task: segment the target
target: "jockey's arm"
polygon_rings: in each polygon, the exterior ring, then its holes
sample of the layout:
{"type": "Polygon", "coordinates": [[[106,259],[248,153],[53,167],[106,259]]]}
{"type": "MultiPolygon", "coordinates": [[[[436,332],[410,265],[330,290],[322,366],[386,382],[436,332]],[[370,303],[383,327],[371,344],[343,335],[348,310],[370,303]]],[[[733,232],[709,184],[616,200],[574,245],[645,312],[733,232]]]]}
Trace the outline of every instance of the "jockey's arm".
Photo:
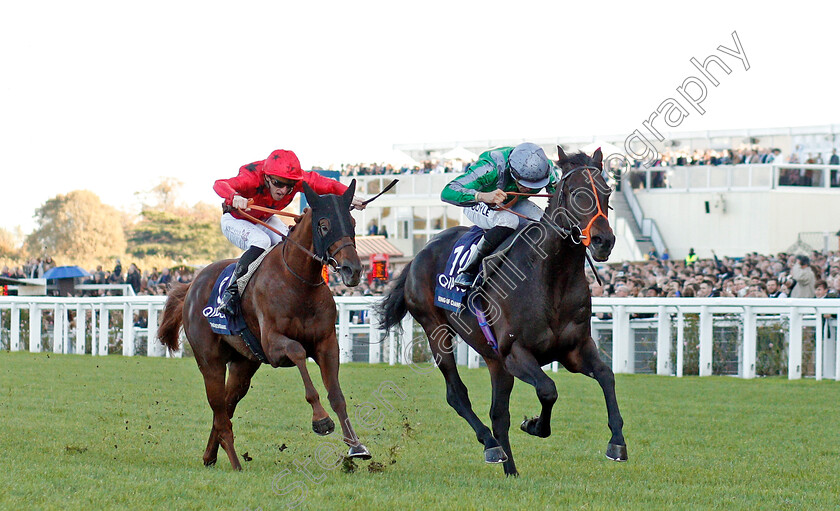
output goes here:
{"type": "Polygon", "coordinates": [[[224,203],[231,206],[234,196],[249,198],[255,195],[257,187],[260,185],[259,180],[254,172],[251,172],[242,167],[238,175],[232,178],[226,179],[220,179],[215,182],[213,188],[216,193],[225,200],[224,203]]]}
{"type": "Polygon", "coordinates": [[[497,188],[497,172],[488,166],[472,167],[469,172],[455,179],[446,185],[441,193],[441,200],[448,203],[464,207],[471,207],[481,202],[496,205],[500,204],[506,197],[505,193],[497,188]]]}

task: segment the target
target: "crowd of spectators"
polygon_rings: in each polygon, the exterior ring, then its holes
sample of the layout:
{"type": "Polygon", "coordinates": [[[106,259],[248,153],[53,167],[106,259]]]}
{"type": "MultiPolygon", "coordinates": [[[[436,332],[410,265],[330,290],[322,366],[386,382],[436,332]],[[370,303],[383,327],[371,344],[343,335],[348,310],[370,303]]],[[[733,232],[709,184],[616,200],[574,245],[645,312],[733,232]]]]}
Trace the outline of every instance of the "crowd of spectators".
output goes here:
{"type": "MultiPolygon", "coordinates": [[[[783,163],[789,162],[790,158],[785,158],[780,149],[754,146],[734,149],[715,150],[709,149],[681,150],[668,150],[658,154],[658,158],[651,162],[647,162],[647,166],[678,166],[711,165],[758,164],[783,163]]],[[[638,160],[633,163],[636,168],[642,166],[643,162],[638,160]]],[[[792,156],[799,160],[795,152],[792,156]]]]}
{"type": "MultiPolygon", "coordinates": [[[[653,161],[634,160],[632,168],[644,170],[653,167],[650,186],[655,189],[667,186],[666,172],[659,170],[664,167],[685,166],[710,166],[744,164],[763,164],[820,165],[824,164],[840,165],[840,157],[834,149],[831,154],[824,157],[823,153],[805,153],[808,157],[801,157],[802,148],[798,145],[795,152],[786,157],[779,148],[768,148],[753,146],[718,151],[709,149],[689,151],[679,150],[669,150],[662,153],[653,161]]],[[[780,167],[778,181],[779,186],[824,186],[823,169],[796,167],[780,167]]],[[[635,169],[629,174],[630,184],[634,189],[646,186],[644,172],[635,169]]],[[[830,170],[830,187],[840,187],[840,170],[830,170]]]]}
{"type": "MultiPolygon", "coordinates": [[[[633,168],[648,167],[668,167],[679,166],[757,164],[783,163],[798,164],[823,164],[840,165],[840,158],[834,149],[830,155],[819,152],[806,153],[798,145],[795,152],[787,156],[778,148],[745,145],[737,148],[716,150],[712,149],[673,149],[658,153],[657,158],[652,161],[634,160],[633,168]]],[[[342,164],[340,170],[342,176],[367,176],[405,174],[427,174],[455,172],[460,173],[472,163],[457,160],[430,159],[421,161],[417,165],[365,164],[342,164]]],[[[792,185],[801,184],[793,180],[792,185]]]]}
{"type": "Polygon", "coordinates": [[[9,278],[43,278],[44,273],[50,269],[57,266],[51,256],[46,256],[42,258],[31,258],[22,266],[16,266],[11,269],[7,266],[3,266],[1,276],[9,278]]]}
{"type": "Polygon", "coordinates": [[[599,272],[603,285],[599,285],[590,271],[589,276],[592,295],[598,297],[705,297],[840,298],[840,252],[819,253],[814,251],[810,256],[781,253],[776,255],[761,255],[753,252],[741,258],[717,257],[710,259],[698,259],[692,262],[653,258],[647,261],[604,266],[599,272]]]}
{"type": "MultiPolygon", "coordinates": [[[[602,265],[598,271],[603,285],[599,285],[591,271],[586,269],[593,297],[767,297],[840,298],[840,252],[812,252],[809,256],[781,253],[774,255],[748,254],[741,258],[725,257],[705,259],[690,257],[685,260],[675,260],[648,254],[645,261],[602,265]]],[[[188,283],[194,276],[194,270],[183,266],[174,269],[166,268],[141,271],[133,262],[125,272],[121,263],[118,259],[112,271],[105,270],[98,264],[89,277],[76,282],[83,284],[130,284],[136,295],[165,295],[173,282],[188,283]]],[[[364,274],[361,284],[352,288],[345,287],[339,278],[331,276],[329,286],[335,296],[378,296],[385,292],[389,282],[370,278],[364,274]]],[[[44,272],[38,268],[55,264],[50,257],[39,260],[33,259],[24,266],[10,270],[8,266],[2,267],[2,276],[10,278],[22,278],[44,272]]],[[[109,290],[78,290],[75,295],[97,295],[108,294],[109,290]]],[[[393,278],[398,272],[391,264],[388,274],[393,278]]]]}
{"type": "MultiPolygon", "coordinates": [[[[393,175],[402,174],[425,174],[460,173],[473,162],[463,162],[460,160],[445,160],[431,159],[422,161],[415,165],[402,165],[380,164],[375,163],[369,164],[342,164],[340,170],[342,176],[350,177],[361,176],[393,175]]],[[[313,170],[323,170],[317,168],[313,170]]]]}
{"type": "MultiPolygon", "coordinates": [[[[135,263],[130,264],[128,270],[124,271],[120,260],[118,258],[113,270],[104,270],[102,265],[97,265],[95,269],[89,270],[90,277],[76,279],[76,283],[82,284],[105,285],[111,284],[120,285],[130,285],[135,295],[165,295],[173,282],[187,283],[191,281],[194,276],[194,271],[189,267],[181,266],[174,269],[154,267],[150,270],[141,271],[135,263]]],[[[3,266],[0,275],[7,278],[43,278],[45,272],[56,265],[52,258],[48,256],[42,259],[30,259],[23,267],[17,266],[11,269],[7,265],[3,266]]],[[[75,296],[96,296],[108,294],[121,294],[112,290],[104,289],[89,290],[81,289],[74,292],[75,296]]]]}
{"type": "MultiPolygon", "coordinates": [[[[83,284],[129,284],[136,295],[165,295],[174,282],[186,283],[191,282],[194,275],[192,271],[183,266],[173,270],[165,267],[160,270],[155,266],[150,270],[141,271],[134,262],[129,265],[128,271],[124,273],[119,259],[112,271],[103,270],[103,265],[97,265],[96,269],[90,271],[91,276],[83,281],[83,284]]],[[[101,292],[94,291],[94,295],[101,292]]]]}

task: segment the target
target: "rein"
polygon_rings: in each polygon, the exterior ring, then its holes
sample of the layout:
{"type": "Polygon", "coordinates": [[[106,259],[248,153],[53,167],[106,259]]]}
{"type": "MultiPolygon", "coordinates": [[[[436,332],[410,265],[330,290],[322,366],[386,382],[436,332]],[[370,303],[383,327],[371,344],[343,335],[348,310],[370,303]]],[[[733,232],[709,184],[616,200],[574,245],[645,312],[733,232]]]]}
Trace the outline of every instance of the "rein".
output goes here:
{"type": "MultiPolygon", "coordinates": [[[[565,179],[574,173],[580,170],[585,170],[589,177],[597,208],[598,213],[588,222],[585,228],[581,229],[577,226],[581,234],[578,239],[571,239],[575,244],[582,243],[587,249],[591,242],[591,228],[594,222],[601,216],[608,221],[608,217],[603,210],[598,193],[595,187],[594,178],[590,170],[595,170],[599,171],[602,169],[592,166],[580,166],[574,168],[565,174],[560,179],[561,187],[565,187],[565,179]]],[[[553,194],[516,192],[505,192],[506,195],[512,195],[516,197],[507,205],[501,204],[491,209],[506,211],[531,222],[539,222],[539,220],[532,219],[511,209],[514,204],[518,201],[519,197],[543,197],[552,198],[553,194]]],[[[586,259],[599,285],[603,285],[600,277],[588,251],[585,251],[586,259]]],[[[553,227],[571,237],[572,230],[557,225],[544,217],[543,219],[553,227]]]]}
{"type": "MultiPolygon", "coordinates": [[[[315,260],[323,265],[327,265],[333,268],[337,272],[337,263],[334,256],[344,248],[348,246],[356,246],[352,241],[346,242],[331,252],[327,254],[326,259],[321,257],[292,239],[272,226],[256,218],[242,210],[238,208],[238,212],[251,222],[262,225],[280,236],[285,241],[289,242],[297,247],[315,260]]],[[[311,286],[316,286],[326,283],[321,278],[318,283],[313,283],[305,279],[296,273],[291,267],[286,260],[285,253],[286,244],[284,243],[281,254],[284,264],[291,274],[303,282],[311,286]]],[[[254,209],[267,210],[267,212],[276,211],[269,208],[264,208],[257,206],[250,206],[254,209]]],[[[300,220],[301,216],[277,211],[277,213],[282,213],[286,216],[294,216],[300,220]]]]}
{"type": "Polygon", "coordinates": [[[313,287],[317,287],[321,285],[326,283],[323,279],[319,279],[318,281],[314,283],[307,280],[294,271],[288,263],[285,256],[285,250],[286,246],[285,243],[281,249],[281,257],[283,261],[285,266],[290,273],[302,282],[308,285],[313,287]]]}
{"type": "MultiPolygon", "coordinates": [[[[261,206],[255,205],[253,203],[253,199],[249,199],[249,209],[253,209],[259,211],[269,213],[276,215],[289,217],[294,219],[296,223],[300,220],[301,216],[296,214],[278,210],[261,206]]],[[[241,212],[243,210],[237,210],[241,212]]]]}
{"type": "MultiPolygon", "coordinates": [[[[256,218],[240,209],[237,209],[238,212],[251,222],[261,225],[267,228],[280,236],[284,241],[288,241],[290,242],[311,257],[322,264],[330,264],[330,260],[337,251],[334,251],[327,260],[318,255],[290,238],[285,234],[268,224],[256,218]]],[[[339,248],[344,248],[345,245],[339,248]]],[[[252,208],[257,209],[252,206],[252,208]]]]}

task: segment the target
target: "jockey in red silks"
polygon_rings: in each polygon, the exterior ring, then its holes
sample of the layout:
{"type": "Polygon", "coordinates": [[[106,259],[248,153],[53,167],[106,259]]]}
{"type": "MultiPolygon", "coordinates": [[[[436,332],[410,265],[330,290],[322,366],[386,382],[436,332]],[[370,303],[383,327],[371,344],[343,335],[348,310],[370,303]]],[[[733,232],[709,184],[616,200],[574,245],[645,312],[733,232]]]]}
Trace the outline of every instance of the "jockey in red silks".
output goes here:
{"type": "MultiPolygon", "coordinates": [[[[236,177],[217,180],[212,189],[224,199],[221,229],[226,238],[239,248],[245,251],[240,258],[232,276],[233,283],[246,273],[249,265],[267,249],[281,241],[282,237],[264,226],[255,224],[241,216],[237,209],[249,211],[249,198],[254,205],[279,210],[285,208],[302,189],[302,182],[306,181],[314,191],[320,194],[343,194],[348,187],[335,180],[324,177],[312,171],[303,171],[295,152],[284,150],[275,150],[265,159],[241,167],[236,177]]],[[[233,314],[239,299],[238,286],[229,284],[218,310],[233,314]]],[[[279,218],[269,213],[253,210],[248,214],[287,234],[289,229],[279,218]]],[[[365,209],[361,199],[354,197],[353,206],[357,209],[365,209]]]]}

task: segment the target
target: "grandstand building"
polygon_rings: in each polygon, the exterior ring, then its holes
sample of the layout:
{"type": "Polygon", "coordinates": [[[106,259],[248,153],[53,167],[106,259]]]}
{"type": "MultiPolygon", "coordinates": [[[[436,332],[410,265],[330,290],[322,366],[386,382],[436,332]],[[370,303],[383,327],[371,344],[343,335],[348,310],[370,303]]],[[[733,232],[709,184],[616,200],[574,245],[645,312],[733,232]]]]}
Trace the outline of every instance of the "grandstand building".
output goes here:
{"type": "MultiPolygon", "coordinates": [[[[606,155],[624,156],[629,161],[620,173],[620,184],[611,199],[610,219],[618,239],[610,261],[639,260],[652,249],[661,254],[667,251],[672,258],[683,258],[692,246],[700,257],[711,257],[713,249],[716,254],[738,257],[750,252],[768,253],[837,249],[840,226],[840,165],[830,164],[833,151],[838,148],[840,125],[666,133],[661,141],[649,134],[643,141],[626,136],[570,137],[530,140],[542,146],[551,158],[560,144],[567,152],[581,150],[589,153],[602,146],[606,155]],[[627,156],[639,153],[640,144],[655,148],[658,157],[642,162],[627,156]]],[[[375,195],[394,177],[401,179],[396,187],[356,214],[358,234],[368,234],[374,225],[377,232],[387,231],[388,241],[409,257],[418,251],[438,232],[456,225],[470,225],[461,208],[441,202],[440,191],[458,172],[342,177],[345,183],[356,177],[360,193],[375,195]]],[[[417,161],[441,160],[444,154],[478,154],[490,148],[516,144],[524,141],[510,139],[394,145],[417,161]]],[[[470,162],[451,162],[450,169],[470,162]]]]}

